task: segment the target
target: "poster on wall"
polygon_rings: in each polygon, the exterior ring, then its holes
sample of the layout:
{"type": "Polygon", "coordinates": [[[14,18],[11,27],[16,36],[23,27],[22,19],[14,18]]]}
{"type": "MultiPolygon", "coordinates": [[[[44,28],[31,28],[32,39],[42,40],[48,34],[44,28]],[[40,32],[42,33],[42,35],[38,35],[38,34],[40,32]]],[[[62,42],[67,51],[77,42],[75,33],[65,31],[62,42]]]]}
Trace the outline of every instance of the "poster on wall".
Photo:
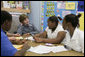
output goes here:
{"type": "Polygon", "coordinates": [[[84,31],[84,12],[77,12],[81,14],[81,17],[79,19],[80,26],[80,30],[84,31]]]}
{"type": "MultiPolygon", "coordinates": [[[[40,18],[44,21],[41,21],[42,25],[43,29],[42,27],[43,31],[45,30],[47,26],[47,22],[48,18],[55,15],[55,16],[59,16],[63,19],[65,15],[72,13],[72,14],[76,14],[77,10],[76,10],[78,5],[78,1],[46,1],[42,2],[43,4],[43,8],[44,8],[42,12],[43,14],[42,13],[43,17],[40,18]],[[70,6],[70,7],[69,8],[69,6],[70,6]]],[[[63,20],[60,21],[59,19],[60,23],[61,25],[63,21],[63,20]]]]}
{"type": "Polygon", "coordinates": [[[65,2],[58,2],[57,4],[57,8],[60,9],[65,9],[65,2]]]}
{"type": "Polygon", "coordinates": [[[41,29],[43,33],[43,27],[44,15],[44,1],[40,4],[42,4],[41,7],[41,20],[40,18],[41,22],[41,29]]]}
{"type": "Polygon", "coordinates": [[[75,2],[66,2],[66,8],[64,9],[69,10],[75,10],[75,2]]]}

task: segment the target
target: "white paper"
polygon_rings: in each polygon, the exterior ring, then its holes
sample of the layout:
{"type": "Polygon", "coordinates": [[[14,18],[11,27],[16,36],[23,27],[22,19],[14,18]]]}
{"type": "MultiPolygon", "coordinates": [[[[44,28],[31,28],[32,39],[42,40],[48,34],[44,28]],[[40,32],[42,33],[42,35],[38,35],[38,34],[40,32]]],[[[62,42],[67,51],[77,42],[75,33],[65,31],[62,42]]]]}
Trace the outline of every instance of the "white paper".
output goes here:
{"type": "Polygon", "coordinates": [[[49,43],[44,44],[47,46],[53,46],[53,44],[49,43]]]}
{"type": "Polygon", "coordinates": [[[64,46],[57,46],[53,47],[53,48],[52,52],[55,53],[57,52],[68,51],[65,47],[64,49],[64,46]]]}
{"type": "Polygon", "coordinates": [[[51,52],[56,53],[57,52],[68,51],[68,50],[63,47],[65,46],[55,46],[51,47],[42,45],[38,45],[40,46],[32,47],[31,48],[26,51],[28,51],[40,54],[43,54],[51,52]]]}
{"type": "Polygon", "coordinates": [[[35,41],[31,35],[30,37],[26,37],[25,39],[33,41],[35,41]]]}
{"type": "Polygon", "coordinates": [[[32,47],[27,51],[29,51],[40,54],[49,53],[50,52],[50,48],[46,46],[38,45],[40,46],[32,47]]]}

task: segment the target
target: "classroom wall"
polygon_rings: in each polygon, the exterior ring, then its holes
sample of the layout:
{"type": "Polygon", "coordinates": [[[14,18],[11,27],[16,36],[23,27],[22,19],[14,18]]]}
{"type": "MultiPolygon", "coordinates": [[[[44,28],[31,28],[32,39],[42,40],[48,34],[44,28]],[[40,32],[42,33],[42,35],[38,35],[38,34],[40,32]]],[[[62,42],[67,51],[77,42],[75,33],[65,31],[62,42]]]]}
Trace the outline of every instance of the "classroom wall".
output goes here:
{"type": "MultiPolygon", "coordinates": [[[[40,17],[41,19],[41,12],[42,14],[41,9],[41,5],[42,7],[41,2],[43,1],[30,1],[31,6],[30,11],[31,9],[31,13],[26,15],[30,16],[29,17],[30,22],[33,23],[36,28],[40,31],[42,31],[41,28],[41,22],[40,17]]],[[[20,23],[18,19],[16,18],[18,17],[13,17],[13,21],[12,26],[9,32],[13,33],[14,32],[17,30],[17,27],[20,23]]]]}
{"type": "Polygon", "coordinates": [[[41,31],[41,27],[40,23],[41,24],[40,16],[40,12],[41,8],[40,7],[41,3],[40,5],[41,1],[29,1],[31,2],[31,6],[30,10],[31,8],[31,13],[29,14],[28,15],[31,23],[32,22],[36,28],[40,31],[41,31]]]}
{"type": "MultiPolygon", "coordinates": [[[[19,13],[16,15],[12,15],[12,20],[11,29],[7,32],[13,33],[17,31],[17,28],[19,24],[20,24],[19,19],[20,14],[19,13]]],[[[14,13],[10,12],[10,14],[17,14],[13,12],[14,13]]]]}

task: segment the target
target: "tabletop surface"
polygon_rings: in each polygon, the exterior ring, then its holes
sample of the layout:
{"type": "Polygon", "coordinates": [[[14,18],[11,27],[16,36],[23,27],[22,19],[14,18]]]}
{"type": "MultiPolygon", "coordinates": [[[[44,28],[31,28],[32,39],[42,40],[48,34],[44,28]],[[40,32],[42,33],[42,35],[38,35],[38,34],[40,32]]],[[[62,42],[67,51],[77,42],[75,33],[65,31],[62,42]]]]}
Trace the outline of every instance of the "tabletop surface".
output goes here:
{"type": "MultiPolygon", "coordinates": [[[[72,50],[68,51],[59,52],[55,53],[51,52],[47,54],[39,54],[31,52],[27,52],[26,51],[25,56],[84,56],[84,54],[82,53],[77,52],[72,50]]],[[[36,46],[41,45],[45,45],[45,43],[37,43],[33,41],[29,41],[28,39],[28,45],[35,47],[36,46]]],[[[57,46],[61,45],[63,44],[54,44],[52,45],[57,46]]],[[[17,47],[18,49],[18,46],[20,47],[20,45],[18,45],[16,45],[15,49],[17,47]]],[[[21,46],[22,46],[23,45],[21,45],[21,46]]]]}

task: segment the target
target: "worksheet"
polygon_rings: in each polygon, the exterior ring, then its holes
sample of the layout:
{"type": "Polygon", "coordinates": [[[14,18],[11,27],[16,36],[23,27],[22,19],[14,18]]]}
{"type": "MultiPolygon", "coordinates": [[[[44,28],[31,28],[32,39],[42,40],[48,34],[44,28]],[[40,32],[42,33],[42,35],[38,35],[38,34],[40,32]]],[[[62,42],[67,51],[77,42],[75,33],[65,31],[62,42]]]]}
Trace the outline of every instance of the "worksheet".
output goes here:
{"type": "Polygon", "coordinates": [[[54,53],[58,52],[69,51],[65,48],[63,47],[65,46],[51,46],[53,47],[43,45],[39,45],[35,47],[30,46],[32,47],[26,51],[28,51],[33,52],[39,54],[44,54],[52,52],[54,53]]]}

